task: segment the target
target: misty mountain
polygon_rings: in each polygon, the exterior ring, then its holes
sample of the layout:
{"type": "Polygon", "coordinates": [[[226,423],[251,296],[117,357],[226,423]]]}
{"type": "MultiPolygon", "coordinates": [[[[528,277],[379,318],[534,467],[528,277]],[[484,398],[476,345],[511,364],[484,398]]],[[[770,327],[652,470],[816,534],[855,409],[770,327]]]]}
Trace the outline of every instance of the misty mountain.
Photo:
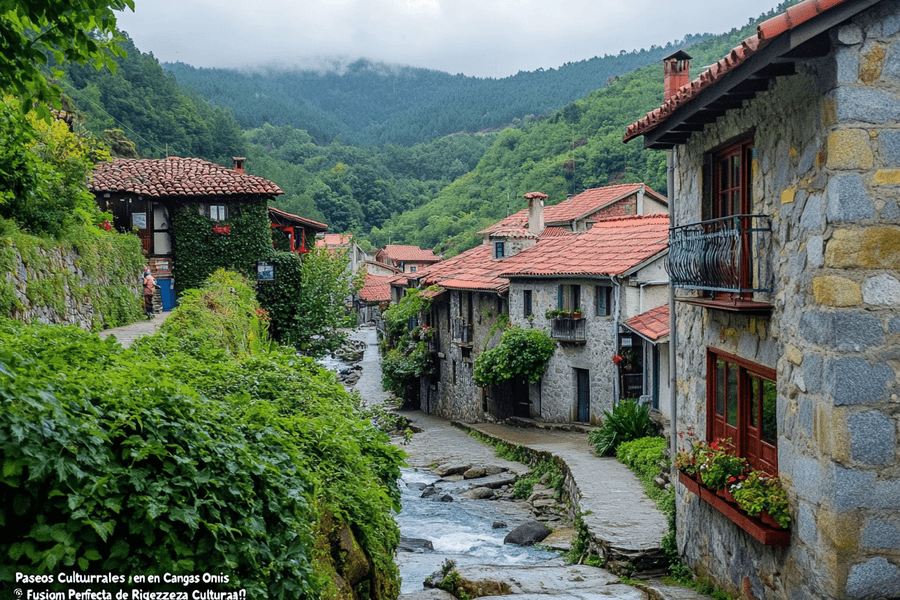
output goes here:
{"type": "Polygon", "coordinates": [[[506,78],[481,78],[449,74],[440,71],[359,60],[346,64],[324,64],[321,69],[262,68],[252,71],[194,67],[183,63],[163,63],[163,68],[174,75],[180,84],[193,88],[215,105],[230,108],[243,129],[257,128],[266,123],[275,126],[289,126],[307,131],[318,144],[326,144],[339,137],[343,143],[361,146],[393,144],[408,146],[458,132],[475,132],[501,128],[529,116],[540,117],[607,85],[618,76],[658,61],[684,44],[693,44],[708,38],[711,34],[687,35],[685,40],[644,49],[569,63],[555,69],[521,72],[506,78]]]}

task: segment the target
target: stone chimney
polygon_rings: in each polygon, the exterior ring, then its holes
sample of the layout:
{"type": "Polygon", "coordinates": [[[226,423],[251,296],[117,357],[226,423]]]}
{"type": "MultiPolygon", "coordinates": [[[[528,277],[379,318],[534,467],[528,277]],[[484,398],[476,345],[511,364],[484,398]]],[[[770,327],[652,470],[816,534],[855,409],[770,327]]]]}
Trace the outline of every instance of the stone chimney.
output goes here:
{"type": "Polygon", "coordinates": [[[690,62],[691,56],[682,50],[680,50],[675,53],[663,59],[664,65],[664,102],[673,97],[679,88],[690,82],[690,62]]]}
{"type": "Polygon", "coordinates": [[[524,195],[529,203],[529,210],[528,229],[530,233],[539,236],[544,228],[543,210],[544,206],[544,201],[548,196],[540,192],[531,192],[524,195]]]}
{"type": "Polygon", "coordinates": [[[244,167],[245,157],[233,157],[233,170],[239,173],[244,174],[244,167]]]}

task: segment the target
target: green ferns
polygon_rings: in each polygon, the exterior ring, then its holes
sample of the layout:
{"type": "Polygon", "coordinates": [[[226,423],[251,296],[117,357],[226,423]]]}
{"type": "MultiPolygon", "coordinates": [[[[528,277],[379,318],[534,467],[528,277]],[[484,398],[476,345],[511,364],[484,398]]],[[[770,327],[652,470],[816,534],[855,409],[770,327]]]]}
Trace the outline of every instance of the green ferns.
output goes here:
{"type": "Polygon", "coordinates": [[[397,482],[402,454],[385,435],[357,416],[358,398],[347,394],[334,376],[292,350],[268,343],[263,325],[253,319],[258,303],[236,273],[218,273],[186,307],[189,318],[175,311],[159,335],[140,339],[129,349],[72,327],[31,326],[0,318],[0,522],[0,583],[13,581],[16,573],[51,574],[66,569],[97,572],[164,574],[226,573],[232,589],[246,588],[248,598],[396,598],[400,581],[392,558],[400,536],[390,511],[400,509],[397,482]],[[335,532],[351,537],[362,552],[351,569],[335,532]]]}

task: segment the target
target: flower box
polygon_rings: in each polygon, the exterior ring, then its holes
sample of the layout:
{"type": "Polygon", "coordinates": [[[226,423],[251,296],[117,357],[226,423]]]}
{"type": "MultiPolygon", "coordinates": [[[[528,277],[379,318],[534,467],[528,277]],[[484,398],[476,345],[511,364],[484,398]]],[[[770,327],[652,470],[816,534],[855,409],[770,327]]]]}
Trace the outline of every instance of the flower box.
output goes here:
{"type": "Polygon", "coordinates": [[[790,544],[791,535],[790,530],[782,529],[766,524],[760,519],[749,516],[739,508],[719,496],[716,492],[701,485],[695,480],[679,470],[679,481],[687,489],[709,504],[718,511],[762,544],[776,546],[786,546],[790,544]]]}

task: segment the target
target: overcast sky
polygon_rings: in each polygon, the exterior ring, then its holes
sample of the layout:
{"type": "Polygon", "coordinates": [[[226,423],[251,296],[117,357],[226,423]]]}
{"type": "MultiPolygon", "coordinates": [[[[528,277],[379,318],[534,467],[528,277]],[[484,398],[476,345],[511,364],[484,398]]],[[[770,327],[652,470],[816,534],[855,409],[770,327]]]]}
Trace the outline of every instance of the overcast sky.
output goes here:
{"type": "Polygon", "coordinates": [[[141,51],[153,53],[160,62],[180,61],[199,67],[241,67],[267,64],[316,66],[323,57],[360,58],[481,77],[505,77],[521,71],[555,68],[563,64],[680,39],[687,33],[723,33],[779,5],[778,0],[753,0],[742,2],[720,2],[711,0],[257,0],[135,0],[135,11],[125,10],[118,19],[119,28],[127,32],[141,51]]]}

